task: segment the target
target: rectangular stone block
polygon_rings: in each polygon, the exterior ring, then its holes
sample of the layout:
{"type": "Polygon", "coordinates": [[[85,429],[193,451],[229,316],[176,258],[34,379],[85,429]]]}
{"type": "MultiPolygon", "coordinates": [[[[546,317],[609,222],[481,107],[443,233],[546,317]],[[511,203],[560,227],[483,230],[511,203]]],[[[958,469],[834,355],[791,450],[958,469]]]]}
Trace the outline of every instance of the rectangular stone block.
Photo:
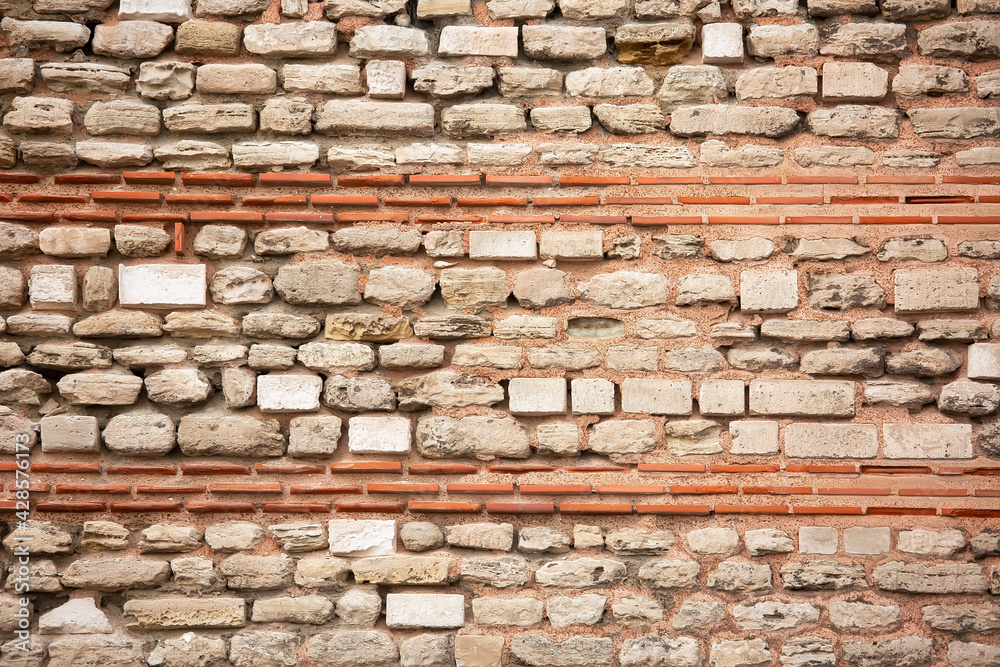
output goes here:
{"type": "Polygon", "coordinates": [[[408,418],[396,416],[364,416],[350,418],[348,425],[348,448],[353,453],[405,453],[410,451],[412,424],[408,418]]]}
{"type": "Polygon", "coordinates": [[[787,457],[802,458],[874,458],[878,452],[878,436],[876,424],[839,424],[793,423],[785,428],[785,453],[787,457]]]}
{"type": "Polygon", "coordinates": [[[775,421],[732,421],[730,425],[730,433],[732,441],[731,453],[735,455],[771,455],[779,453],[779,423],[775,421]]]}
{"type": "Polygon", "coordinates": [[[143,264],[131,266],[119,265],[119,303],[125,307],[161,308],[196,307],[204,307],[206,303],[207,281],[205,264],[143,264]]]}
{"type": "Polygon", "coordinates": [[[883,424],[884,457],[892,459],[967,459],[973,457],[972,436],[972,428],[970,424],[891,423],[883,424]]]}
{"type": "Polygon", "coordinates": [[[76,452],[98,452],[100,448],[100,431],[96,416],[53,415],[41,418],[40,423],[41,447],[43,452],[47,453],[76,452]]]}
{"type": "Polygon", "coordinates": [[[688,380],[646,379],[630,378],[621,382],[622,400],[622,411],[630,413],[639,413],[663,415],[692,415],[692,383],[688,380]]]}
{"type": "Polygon", "coordinates": [[[852,417],[855,413],[855,383],[851,381],[805,380],[750,380],[750,413],[762,415],[810,416],[831,416],[852,417]]]}
{"type": "Polygon", "coordinates": [[[603,255],[603,231],[599,230],[591,231],[547,231],[541,233],[540,254],[543,259],[601,259],[603,255]]]}
{"type": "Polygon", "coordinates": [[[613,414],[615,403],[615,384],[609,380],[598,378],[576,378],[571,381],[572,408],[573,414],[587,414],[608,415],[613,414]]]}
{"type": "Polygon", "coordinates": [[[821,526],[801,526],[799,530],[799,553],[822,555],[832,555],[837,553],[839,545],[839,536],[837,528],[821,526]]]}
{"type": "Polygon", "coordinates": [[[455,26],[449,25],[442,29],[439,42],[438,55],[443,56],[497,56],[518,57],[518,27],[483,27],[455,26]]]}
{"type": "Polygon", "coordinates": [[[891,529],[887,527],[863,527],[855,526],[844,529],[844,548],[846,553],[854,555],[882,555],[890,552],[891,529]]]}
{"type": "Polygon", "coordinates": [[[299,412],[319,410],[319,398],[323,383],[322,379],[315,375],[293,374],[268,374],[257,376],[257,404],[261,411],[266,413],[275,412],[299,412]]]}
{"type": "Polygon", "coordinates": [[[74,310],[76,306],[77,292],[77,285],[75,273],[75,267],[68,265],[37,265],[31,268],[28,285],[29,300],[33,309],[55,309],[74,310]]]}
{"type": "Polygon", "coordinates": [[[126,622],[126,627],[131,630],[155,630],[209,628],[237,628],[246,626],[246,601],[238,598],[208,598],[202,599],[178,597],[174,598],[126,600],[123,609],[123,617],[126,622]]]}
{"type": "Polygon", "coordinates": [[[969,379],[984,379],[991,380],[1000,379],[1000,344],[992,343],[977,343],[969,346],[968,353],[967,375],[969,379]]]}
{"type": "Polygon", "coordinates": [[[750,270],[741,272],[740,285],[740,309],[745,312],[768,313],[784,313],[795,309],[798,305],[798,272],[793,270],[750,270]]]}
{"type": "Polygon", "coordinates": [[[509,383],[508,389],[509,399],[509,409],[511,414],[536,416],[547,415],[564,414],[567,409],[567,393],[566,380],[562,378],[512,378],[509,383]]]}
{"type": "Polygon", "coordinates": [[[534,231],[480,231],[474,230],[469,232],[469,255],[471,259],[518,260],[537,258],[536,237],[534,231]]]}
{"type": "Polygon", "coordinates": [[[699,394],[699,412],[705,416],[734,416],[743,415],[745,411],[745,385],[742,380],[710,379],[702,382],[699,394]]]}
{"type": "Polygon", "coordinates": [[[405,594],[391,593],[386,596],[386,625],[391,628],[458,628],[465,626],[465,595],[447,594],[405,594]]]}
{"type": "Polygon", "coordinates": [[[61,227],[48,227],[40,232],[38,236],[39,246],[43,254],[56,257],[69,258],[104,257],[108,254],[111,244],[111,230],[103,228],[61,227]]]}
{"type": "Polygon", "coordinates": [[[411,136],[432,136],[434,132],[434,109],[430,104],[394,102],[374,102],[358,100],[330,100],[316,111],[315,132],[330,135],[378,134],[385,135],[405,134],[411,136]]]}
{"type": "Polygon", "coordinates": [[[979,305],[978,271],[974,268],[965,267],[949,269],[897,269],[893,274],[894,288],[894,309],[896,313],[976,310],[979,305]]]}
{"type": "Polygon", "coordinates": [[[328,528],[330,553],[336,555],[358,557],[380,556],[393,555],[396,551],[396,523],[392,520],[335,519],[329,521],[328,528]]]}

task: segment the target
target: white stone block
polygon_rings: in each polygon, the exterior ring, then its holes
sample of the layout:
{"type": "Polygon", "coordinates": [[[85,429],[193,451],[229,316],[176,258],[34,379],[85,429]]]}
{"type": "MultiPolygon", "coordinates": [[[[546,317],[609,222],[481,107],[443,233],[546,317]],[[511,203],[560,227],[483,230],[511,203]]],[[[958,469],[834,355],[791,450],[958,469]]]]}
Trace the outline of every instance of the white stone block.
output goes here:
{"type": "Polygon", "coordinates": [[[365,67],[365,72],[369,97],[379,99],[403,99],[406,91],[406,70],[404,61],[386,60],[380,61],[369,61],[365,67]]]}
{"type": "Polygon", "coordinates": [[[969,379],[1000,379],[1000,344],[992,343],[979,343],[969,346],[967,371],[969,379]]]}
{"type": "Polygon", "coordinates": [[[852,417],[855,413],[855,381],[817,380],[777,379],[779,380],[750,380],[749,409],[752,414],[767,415],[802,416],[831,416],[852,417]]]}
{"type": "Polygon", "coordinates": [[[662,415],[692,415],[692,382],[687,380],[647,379],[630,378],[624,380],[621,385],[622,395],[622,412],[662,415]]]}
{"type": "Polygon", "coordinates": [[[77,296],[77,285],[74,267],[69,265],[37,265],[31,268],[29,279],[29,297],[32,308],[39,309],[75,309],[77,296]]]}
{"type": "Polygon", "coordinates": [[[121,305],[126,307],[163,308],[188,307],[204,307],[206,303],[207,281],[205,264],[143,264],[130,266],[119,265],[119,300],[121,305]]]}
{"type": "Polygon", "coordinates": [[[54,452],[58,453],[69,452],[98,452],[100,448],[100,431],[96,417],[89,416],[55,415],[44,417],[40,420],[40,428],[41,450],[46,453],[54,452]]]}
{"type": "Polygon", "coordinates": [[[743,380],[717,379],[710,379],[702,382],[699,395],[699,412],[705,416],[732,416],[743,415],[745,411],[745,386],[743,380]]]}
{"type": "Polygon", "coordinates": [[[732,441],[731,453],[735,455],[771,455],[778,454],[780,450],[779,443],[779,423],[775,421],[734,421],[729,424],[732,441]]]}
{"type": "Polygon", "coordinates": [[[534,231],[498,231],[474,230],[469,232],[469,257],[474,259],[514,260],[533,259],[537,257],[536,239],[534,231]]]}
{"type": "Polygon", "coordinates": [[[514,378],[510,380],[508,388],[510,413],[518,415],[549,415],[564,414],[567,409],[567,395],[566,380],[562,378],[514,378]]]}
{"type": "Polygon", "coordinates": [[[496,27],[445,26],[441,31],[438,50],[438,56],[464,56],[469,55],[518,57],[518,27],[496,27]]]}
{"type": "Polygon", "coordinates": [[[301,412],[319,410],[319,397],[322,390],[323,381],[319,376],[299,374],[269,374],[257,376],[257,404],[262,412],[301,412]]]}
{"type": "Polygon", "coordinates": [[[785,453],[787,457],[820,459],[831,458],[874,458],[878,452],[878,439],[877,426],[873,424],[835,423],[808,423],[802,422],[789,424],[785,430],[785,453]]]}
{"type": "Polygon", "coordinates": [[[360,557],[393,555],[396,551],[396,522],[392,520],[371,520],[340,519],[329,521],[328,528],[330,553],[334,555],[360,557]]]}
{"type": "Polygon", "coordinates": [[[882,100],[888,92],[888,72],[872,63],[854,62],[827,62],[822,67],[822,92],[824,100],[832,100],[840,102],[873,102],[882,100]]]}
{"type": "Polygon", "coordinates": [[[458,628],[465,626],[465,596],[458,594],[431,594],[391,593],[386,596],[386,625],[391,628],[458,628]]]}
{"type": "Polygon", "coordinates": [[[411,444],[411,434],[412,424],[408,418],[397,416],[360,416],[350,418],[348,428],[348,449],[353,453],[404,453],[409,452],[411,444]]]}
{"type": "Polygon", "coordinates": [[[580,260],[599,259],[603,258],[603,230],[589,230],[587,231],[547,231],[541,233],[540,248],[541,257],[547,259],[576,259],[580,260]]]}
{"type": "Polygon", "coordinates": [[[879,527],[871,528],[854,526],[844,530],[844,547],[846,553],[856,555],[878,555],[890,553],[891,529],[887,527],[879,527]]]}
{"type": "Polygon", "coordinates": [[[171,24],[178,24],[193,18],[190,0],[120,0],[118,15],[120,20],[136,20],[153,21],[171,24]]]}
{"type": "Polygon", "coordinates": [[[798,272],[794,270],[748,270],[741,272],[740,307],[743,312],[768,313],[784,313],[795,309],[798,305],[798,272]]]}
{"type": "Polygon", "coordinates": [[[884,423],[883,427],[884,457],[892,459],[967,459],[973,457],[972,436],[972,428],[970,424],[891,423],[884,423]]]}
{"type": "Polygon", "coordinates": [[[978,269],[970,267],[957,267],[949,269],[898,269],[893,273],[894,293],[894,310],[898,313],[975,310],[979,307],[978,269]]]}
{"type": "Polygon", "coordinates": [[[799,553],[807,554],[826,555],[836,554],[839,546],[839,536],[837,528],[820,526],[804,526],[799,528],[799,553]]]}
{"type": "Polygon", "coordinates": [[[572,410],[574,414],[585,414],[610,415],[614,413],[615,399],[615,384],[609,380],[597,378],[579,378],[571,380],[572,410]]]}
{"type": "Polygon", "coordinates": [[[720,23],[705,24],[702,29],[702,62],[706,64],[742,64],[744,52],[742,25],[735,23],[720,23]]]}

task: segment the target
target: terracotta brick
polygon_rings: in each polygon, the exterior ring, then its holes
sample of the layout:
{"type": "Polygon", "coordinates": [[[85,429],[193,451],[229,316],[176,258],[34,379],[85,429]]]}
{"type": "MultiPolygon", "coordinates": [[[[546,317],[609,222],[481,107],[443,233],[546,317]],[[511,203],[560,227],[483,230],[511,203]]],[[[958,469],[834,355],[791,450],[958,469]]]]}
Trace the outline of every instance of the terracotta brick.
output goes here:
{"type": "Polygon", "coordinates": [[[254,175],[250,174],[222,173],[182,173],[181,176],[182,183],[186,186],[219,187],[228,187],[247,188],[256,186],[256,179],[254,175]]]}

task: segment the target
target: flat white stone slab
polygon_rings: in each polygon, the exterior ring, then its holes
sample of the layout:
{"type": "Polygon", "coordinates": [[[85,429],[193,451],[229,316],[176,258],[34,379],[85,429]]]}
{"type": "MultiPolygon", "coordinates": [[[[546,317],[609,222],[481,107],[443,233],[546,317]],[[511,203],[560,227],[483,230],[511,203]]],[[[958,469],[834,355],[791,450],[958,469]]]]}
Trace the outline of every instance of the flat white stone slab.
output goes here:
{"type": "Polygon", "coordinates": [[[883,428],[883,439],[884,443],[883,456],[890,459],[966,459],[973,458],[972,436],[972,428],[970,424],[889,423],[884,423],[883,428]]]}
{"type": "Polygon", "coordinates": [[[469,232],[469,255],[471,259],[535,259],[537,255],[536,238],[534,231],[500,231],[474,230],[469,232]]]}
{"type": "Polygon", "coordinates": [[[392,416],[350,417],[348,429],[348,449],[354,453],[405,453],[410,450],[412,425],[410,420],[404,417],[392,416]]]}
{"type": "Polygon", "coordinates": [[[206,266],[201,264],[184,265],[145,264],[131,266],[119,265],[119,303],[125,307],[168,308],[183,307],[204,307],[206,303],[207,283],[206,266]]]}
{"type": "Polygon", "coordinates": [[[329,521],[328,527],[329,539],[329,549],[331,554],[360,557],[393,555],[396,551],[396,526],[394,520],[362,520],[340,519],[329,521]]]}
{"type": "Polygon", "coordinates": [[[386,598],[386,623],[388,627],[409,628],[456,628],[465,626],[465,599],[463,595],[449,594],[390,594],[386,598]]]}
{"type": "Polygon", "coordinates": [[[322,388],[323,382],[319,376],[298,374],[286,375],[262,375],[257,377],[257,403],[262,412],[301,412],[318,410],[320,406],[319,399],[322,388]]]}

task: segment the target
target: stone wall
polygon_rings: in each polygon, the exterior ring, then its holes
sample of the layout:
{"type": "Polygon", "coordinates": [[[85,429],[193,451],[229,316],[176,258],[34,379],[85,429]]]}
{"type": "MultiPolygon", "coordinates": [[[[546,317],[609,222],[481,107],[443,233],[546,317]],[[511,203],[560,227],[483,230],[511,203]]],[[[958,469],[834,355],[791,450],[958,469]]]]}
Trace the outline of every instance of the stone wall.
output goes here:
{"type": "Polygon", "coordinates": [[[486,0],[0,0],[0,652],[2,667],[1000,667],[1000,251],[1000,1],[982,0],[486,0]]]}

